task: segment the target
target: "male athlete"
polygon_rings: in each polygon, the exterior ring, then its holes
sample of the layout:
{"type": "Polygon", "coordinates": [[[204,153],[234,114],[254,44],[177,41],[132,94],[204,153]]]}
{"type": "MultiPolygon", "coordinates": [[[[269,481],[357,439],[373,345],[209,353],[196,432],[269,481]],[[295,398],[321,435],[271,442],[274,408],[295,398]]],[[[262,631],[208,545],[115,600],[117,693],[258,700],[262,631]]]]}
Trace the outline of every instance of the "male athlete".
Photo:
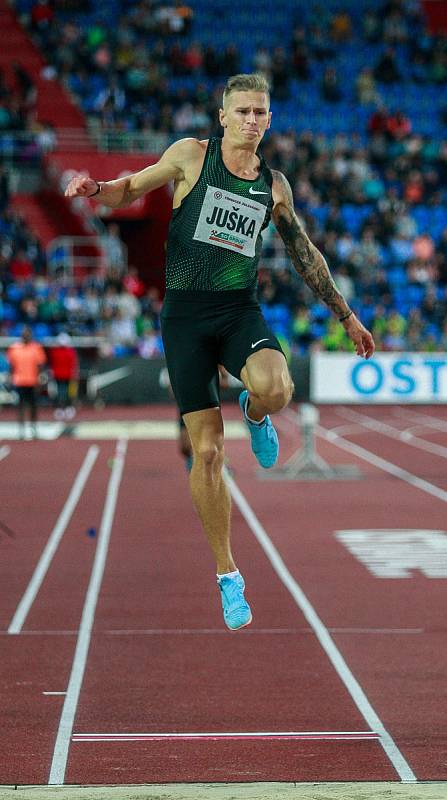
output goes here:
{"type": "Polygon", "coordinates": [[[272,217],[296,270],[319,299],[323,300],[342,323],[359,356],[369,358],[374,350],[373,338],[356,317],[337,288],[323,256],[310,241],[296,215],[290,185],[282,173],[270,169],[256,151],[271,121],[268,84],[261,75],[236,75],[227,82],[219,115],[224,137],[200,141],[189,137],[171,145],[156,164],[118,180],[102,182],[81,175],[73,178],[66,189],[66,196],[98,197],[99,202],[112,208],[125,206],[149,192],[174,180],[173,213],[168,237],[165,299],[161,317],[163,339],[171,384],[192,443],[193,463],[190,475],[191,495],[217,563],[217,580],[220,589],[225,623],[233,631],[249,624],[253,616],[244,595],[245,584],[233,558],[230,541],[230,496],[222,474],[224,458],[223,426],[218,389],[218,364],[222,364],[231,374],[241,379],[245,387],[240,396],[241,410],[251,436],[252,449],[261,467],[271,468],[278,458],[278,438],[269,416],[289,404],[293,387],[281,346],[267,326],[256,300],[257,268],[262,246],[262,233],[272,217]]]}

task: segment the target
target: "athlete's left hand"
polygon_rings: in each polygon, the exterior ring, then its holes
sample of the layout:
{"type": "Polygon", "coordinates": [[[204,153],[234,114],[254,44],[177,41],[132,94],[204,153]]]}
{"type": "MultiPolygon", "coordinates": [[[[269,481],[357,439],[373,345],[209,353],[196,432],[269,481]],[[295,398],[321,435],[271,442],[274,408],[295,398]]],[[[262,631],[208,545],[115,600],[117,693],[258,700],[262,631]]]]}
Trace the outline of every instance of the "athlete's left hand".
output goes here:
{"type": "Polygon", "coordinates": [[[357,355],[367,359],[371,357],[375,350],[375,344],[372,334],[363,326],[354,313],[341,323],[350,339],[354,343],[357,355]]]}

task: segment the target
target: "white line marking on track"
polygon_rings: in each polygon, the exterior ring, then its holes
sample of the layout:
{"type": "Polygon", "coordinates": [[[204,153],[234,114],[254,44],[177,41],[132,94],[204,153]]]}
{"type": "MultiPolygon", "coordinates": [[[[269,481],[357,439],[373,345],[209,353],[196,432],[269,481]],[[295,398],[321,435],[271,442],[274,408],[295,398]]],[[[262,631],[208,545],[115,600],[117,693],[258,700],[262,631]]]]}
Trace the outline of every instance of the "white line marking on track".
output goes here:
{"type": "Polygon", "coordinates": [[[392,629],[380,628],[352,628],[335,627],[327,629],[332,633],[351,634],[381,634],[404,635],[408,634],[412,635],[425,633],[425,629],[421,628],[407,628],[409,629],[401,628],[392,629]]]}
{"type": "Polygon", "coordinates": [[[394,411],[394,414],[398,416],[401,419],[406,419],[410,421],[417,422],[421,425],[442,432],[447,432],[447,421],[441,419],[441,418],[420,412],[412,412],[407,410],[399,409],[399,412],[394,411]]]}
{"type": "Polygon", "coordinates": [[[46,696],[64,696],[67,694],[66,691],[43,691],[42,694],[46,696]]]}
{"type": "Polygon", "coordinates": [[[0,460],[2,460],[7,457],[10,453],[11,452],[11,448],[9,446],[5,445],[1,447],[0,448],[0,460]]]}
{"type": "Polygon", "coordinates": [[[317,638],[336,671],[371,730],[377,731],[379,735],[379,740],[385,752],[400,778],[404,782],[417,782],[416,777],[412,770],[370,703],[365,693],[349,668],[341,653],[320,618],[284,562],[276,548],[232,477],[224,469],[224,476],[231,493],[232,497],[278,576],[288,590],[295,602],[314,631],[317,638]]]}
{"type": "MultiPolygon", "coordinates": [[[[121,630],[106,630],[102,632],[107,635],[228,635],[226,630],[220,629],[137,629],[121,630]]],[[[327,628],[331,632],[337,633],[368,634],[417,634],[421,633],[425,630],[421,628],[397,629],[375,628],[327,628]]],[[[246,636],[255,635],[291,635],[314,634],[311,627],[304,628],[266,629],[258,628],[244,629],[240,631],[240,635],[246,636]]]]}
{"type": "Polygon", "coordinates": [[[293,731],[289,732],[228,732],[158,733],[154,732],[142,733],[83,733],[73,734],[72,741],[77,742],[94,742],[115,741],[119,742],[181,740],[235,740],[239,739],[262,740],[334,740],[344,741],[363,740],[369,741],[379,739],[379,734],[373,731],[342,732],[320,731],[298,732],[293,731]]]}
{"type": "MultiPolygon", "coordinates": [[[[369,450],[357,444],[350,442],[332,431],[331,429],[327,429],[320,425],[316,425],[316,432],[318,436],[352,455],[356,455],[361,459],[387,473],[392,475],[430,495],[435,497],[443,502],[447,502],[447,492],[434,484],[427,481],[388,461],[369,450]]],[[[295,416],[287,411],[283,413],[283,419],[287,419],[290,423],[296,425],[295,416]]]]}
{"type": "MultiPolygon", "coordinates": [[[[95,635],[141,636],[180,635],[229,635],[225,629],[118,629],[104,630],[96,629],[95,635]]],[[[424,633],[425,628],[345,628],[328,628],[329,633],[358,634],[371,634],[412,635],[424,633]]],[[[264,629],[260,628],[244,629],[240,631],[240,636],[261,635],[314,635],[313,629],[307,628],[264,629]]],[[[22,636],[78,636],[78,630],[27,630],[22,632],[22,636]]],[[[0,631],[0,636],[8,636],[8,631],[0,631]]]]}
{"type": "MultiPolygon", "coordinates": [[[[362,414],[351,409],[343,408],[336,411],[339,415],[347,419],[358,422],[367,429],[372,430],[390,438],[398,440],[412,446],[443,458],[447,458],[447,447],[441,445],[418,437],[409,430],[402,431],[395,428],[368,415],[362,414]]],[[[339,435],[342,435],[340,429],[331,429],[339,435]]]]}
{"type": "Polygon", "coordinates": [[[85,599],[69,683],[60,721],[53,755],[49,778],[48,785],[63,785],[72,730],[85,670],[97,602],[105,567],[118,494],[123,471],[127,445],[127,440],[118,440],[100,527],[96,551],[90,579],[85,599]]]}
{"type": "Polygon", "coordinates": [[[73,513],[84,489],[86,483],[99,452],[99,448],[95,445],[90,447],[76,478],[66,502],[44,549],[26,590],[18,605],[8,629],[8,634],[20,634],[27,616],[39,590],[73,513]]]}

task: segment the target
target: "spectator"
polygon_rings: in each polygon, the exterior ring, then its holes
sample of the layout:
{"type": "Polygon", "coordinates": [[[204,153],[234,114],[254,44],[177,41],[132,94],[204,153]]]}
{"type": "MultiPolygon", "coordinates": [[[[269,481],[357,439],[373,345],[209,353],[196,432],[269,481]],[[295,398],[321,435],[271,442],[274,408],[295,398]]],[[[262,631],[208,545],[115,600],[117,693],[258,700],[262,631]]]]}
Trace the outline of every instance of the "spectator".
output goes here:
{"type": "Polygon", "coordinates": [[[379,105],[368,120],[368,133],[373,136],[380,136],[386,134],[388,130],[388,126],[389,114],[385,106],[379,105]]]}
{"type": "Polygon", "coordinates": [[[314,338],[311,331],[311,321],[309,309],[304,306],[301,306],[296,310],[292,321],[291,333],[292,344],[296,346],[298,353],[305,353],[314,338]]]}
{"type": "Polygon", "coordinates": [[[140,298],[144,295],[146,291],[146,287],[143,281],[140,279],[137,268],[134,266],[129,266],[127,274],[123,278],[122,284],[124,289],[129,293],[135,297],[140,298]]]}
{"type": "Polygon", "coordinates": [[[327,36],[320,25],[314,25],[310,27],[309,36],[309,48],[312,55],[319,61],[323,61],[334,58],[335,54],[333,47],[330,44],[327,36]]]}
{"type": "Polygon", "coordinates": [[[362,20],[362,25],[363,35],[366,41],[372,44],[377,42],[380,40],[382,29],[381,22],[378,13],[372,9],[367,9],[364,14],[362,20]]]}
{"type": "Polygon", "coordinates": [[[403,194],[406,201],[411,204],[417,204],[423,202],[425,191],[425,187],[422,173],[418,170],[411,170],[405,181],[403,194]]]}
{"type": "Polygon", "coordinates": [[[107,227],[107,234],[101,237],[101,242],[105,256],[106,264],[108,269],[112,268],[122,273],[125,271],[126,261],[127,261],[125,253],[124,245],[120,237],[120,231],[118,223],[109,223],[107,227]]]}
{"type": "Polygon", "coordinates": [[[10,266],[10,272],[11,276],[15,281],[22,282],[26,282],[34,273],[34,268],[24,249],[19,249],[11,261],[10,266]]]}
{"type": "Polygon", "coordinates": [[[9,204],[10,195],[9,192],[9,180],[8,173],[5,168],[1,163],[0,165],[0,216],[4,213],[9,204]]]}
{"type": "Polygon", "coordinates": [[[37,0],[32,7],[31,12],[31,23],[33,28],[40,33],[46,32],[51,25],[54,19],[54,12],[48,0],[37,0]]]}
{"type": "Polygon", "coordinates": [[[25,439],[25,408],[29,407],[32,435],[36,439],[38,435],[37,424],[38,417],[37,400],[37,391],[40,375],[46,363],[45,353],[41,345],[33,341],[32,330],[28,327],[24,327],[22,333],[22,341],[11,345],[7,352],[7,358],[11,369],[12,383],[19,397],[18,407],[19,437],[25,439]]]}
{"type": "Polygon", "coordinates": [[[408,27],[405,18],[399,9],[395,8],[387,15],[383,23],[382,37],[385,42],[390,45],[396,45],[405,43],[408,38],[408,27]]]}
{"type": "Polygon", "coordinates": [[[330,21],[330,30],[332,39],[337,43],[340,44],[347,42],[351,39],[352,33],[352,23],[351,18],[347,11],[339,11],[333,15],[330,21]]]}
{"type": "Polygon", "coordinates": [[[253,59],[253,63],[254,71],[258,73],[263,74],[270,83],[271,78],[272,64],[272,58],[269,49],[265,47],[259,47],[255,52],[253,59]]]}
{"type": "Polygon", "coordinates": [[[146,327],[138,343],[137,351],[141,357],[147,359],[161,357],[163,354],[163,348],[160,334],[156,331],[146,327]]]}
{"type": "Polygon", "coordinates": [[[355,294],[355,287],[354,282],[350,276],[348,270],[347,266],[343,265],[334,273],[334,277],[338,286],[340,290],[346,298],[348,303],[354,298],[355,294]]]}
{"type": "Polygon", "coordinates": [[[397,311],[392,311],[388,318],[384,339],[384,349],[391,351],[397,351],[405,349],[405,335],[407,324],[405,318],[397,311]]]}
{"type": "Polygon", "coordinates": [[[339,102],[342,98],[342,93],[339,84],[336,70],[332,67],[327,67],[324,74],[321,84],[321,95],[324,100],[332,103],[339,102]]]}
{"type": "Polygon", "coordinates": [[[369,105],[380,101],[379,95],[377,91],[373,71],[368,68],[364,68],[359,74],[356,80],[356,92],[357,98],[361,105],[369,105]]]}
{"type": "Polygon", "coordinates": [[[396,141],[401,141],[407,138],[411,133],[412,128],[410,120],[399,110],[388,117],[386,127],[387,133],[391,140],[396,141]]]}
{"type": "Polygon", "coordinates": [[[401,80],[401,75],[397,63],[394,49],[390,47],[385,50],[385,51],[374,69],[374,77],[380,82],[386,84],[394,83],[401,80]]]}
{"type": "Polygon", "coordinates": [[[70,336],[67,333],[63,332],[57,336],[57,345],[49,349],[49,364],[52,376],[56,384],[56,392],[54,400],[55,404],[55,410],[54,415],[56,419],[61,420],[63,419],[70,420],[75,416],[75,410],[74,403],[76,396],[77,384],[79,377],[79,365],[76,350],[72,345],[70,336]]]}
{"type": "Polygon", "coordinates": [[[107,327],[108,339],[111,344],[116,355],[123,355],[132,353],[136,345],[137,336],[136,331],[135,320],[128,316],[125,316],[121,310],[118,309],[113,312],[112,317],[107,327]]]}
{"type": "Polygon", "coordinates": [[[287,54],[283,47],[276,47],[273,52],[271,66],[271,74],[273,94],[280,100],[287,100],[290,95],[289,81],[290,79],[290,66],[287,54]]]}

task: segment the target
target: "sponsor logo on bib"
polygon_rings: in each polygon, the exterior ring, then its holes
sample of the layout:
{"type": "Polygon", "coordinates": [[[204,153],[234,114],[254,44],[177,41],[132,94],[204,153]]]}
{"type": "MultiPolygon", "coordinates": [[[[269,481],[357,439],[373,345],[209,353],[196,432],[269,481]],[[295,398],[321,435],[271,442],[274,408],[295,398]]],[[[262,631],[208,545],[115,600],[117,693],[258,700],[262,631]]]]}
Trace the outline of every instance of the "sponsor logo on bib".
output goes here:
{"type": "Polygon", "coordinates": [[[193,239],[240,253],[252,258],[255,254],[256,241],[265,218],[266,206],[253,200],[217,188],[212,186],[208,186],[203,202],[201,211],[193,239]]]}

